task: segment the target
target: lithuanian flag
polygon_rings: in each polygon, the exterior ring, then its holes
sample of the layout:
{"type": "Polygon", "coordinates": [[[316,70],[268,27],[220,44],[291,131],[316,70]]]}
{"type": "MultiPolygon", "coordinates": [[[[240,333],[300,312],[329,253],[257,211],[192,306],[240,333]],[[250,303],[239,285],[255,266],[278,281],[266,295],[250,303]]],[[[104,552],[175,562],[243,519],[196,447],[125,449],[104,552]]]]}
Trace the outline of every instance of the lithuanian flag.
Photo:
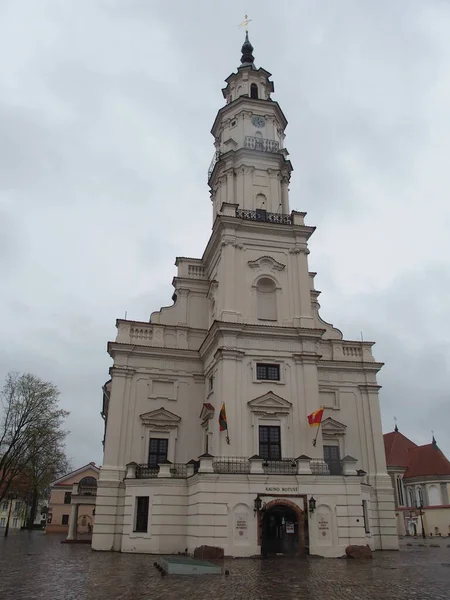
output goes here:
{"type": "Polygon", "coordinates": [[[320,426],[324,410],[325,409],[321,408],[307,416],[308,422],[310,426],[320,426]]]}
{"type": "Polygon", "coordinates": [[[219,427],[220,431],[224,431],[228,429],[227,422],[225,403],[223,403],[219,414],[219,427]]]}

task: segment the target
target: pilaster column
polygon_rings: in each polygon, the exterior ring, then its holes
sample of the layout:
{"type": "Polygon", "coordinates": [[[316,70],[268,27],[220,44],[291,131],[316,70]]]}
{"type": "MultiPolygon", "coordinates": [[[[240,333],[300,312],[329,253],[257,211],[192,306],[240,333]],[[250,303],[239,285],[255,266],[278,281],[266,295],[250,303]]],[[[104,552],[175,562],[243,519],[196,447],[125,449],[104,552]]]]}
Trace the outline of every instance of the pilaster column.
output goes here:
{"type": "Polygon", "coordinates": [[[309,426],[307,416],[320,408],[319,388],[318,384],[317,365],[320,356],[312,352],[305,352],[293,355],[296,365],[296,376],[299,392],[299,396],[304,400],[298,403],[299,407],[303,407],[298,416],[300,424],[300,433],[299,440],[300,448],[296,447],[294,449],[295,453],[301,453],[311,457],[313,459],[323,459],[323,450],[322,433],[321,428],[313,427],[309,426]],[[317,439],[315,447],[312,443],[317,434],[317,439]]]}
{"type": "Polygon", "coordinates": [[[366,383],[358,386],[360,391],[363,409],[364,423],[366,439],[369,443],[367,448],[368,456],[368,465],[363,467],[368,473],[368,480],[373,486],[375,483],[374,477],[384,476],[387,478],[386,460],[383,442],[383,437],[378,392],[381,386],[374,383],[366,383]]]}
{"type": "Polygon", "coordinates": [[[258,208],[254,206],[254,200],[253,179],[253,175],[254,167],[244,167],[244,204],[245,204],[244,208],[251,209],[258,208]]]}
{"type": "Polygon", "coordinates": [[[219,411],[223,401],[225,404],[228,428],[228,432],[216,432],[214,443],[214,451],[217,456],[248,456],[242,432],[247,432],[246,425],[247,413],[245,404],[242,400],[241,367],[245,352],[232,348],[221,348],[216,354],[217,363],[220,371],[217,405],[217,411],[219,411]],[[230,445],[225,441],[228,434],[230,445]]]}
{"type": "Polygon", "coordinates": [[[293,267],[292,271],[295,279],[293,288],[294,292],[294,325],[309,328],[314,327],[313,323],[308,265],[307,257],[310,252],[305,243],[303,244],[296,243],[289,251],[291,258],[291,263],[293,267]]]}
{"type": "Polygon", "coordinates": [[[222,249],[222,254],[220,264],[220,280],[224,282],[220,289],[220,317],[222,321],[236,322],[238,321],[235,304],[236,285],[229,285],[229,282],[236,282],[236,272],[236,239],[234,235],[225,235],[221,243],[222,249]]]}
{"type": "Polygon", "coordinates": [[[282,210],[283,214],[289,214],[289,186],[290,176],[287,174],[282,176],[281,181],[281,198],[282,210]]]}
{"type": "Polygon", "coordinates": [[[270,204],[273,212],[277,212],[279,207],[280,203],[282,204],[281,199],[280,182],[279,175],[279,171],[269,169],[268,172],[269,178],[270,200],[270,204]]]}
{"type": "Polygon", "coordinates": [[[78,510],[78,503],[72,503],[71,509],[71,513],[69,521],[69,529],[68,533],[67,540],[77,540],[77,532],[78,510]]]}
{"type": "Polygon", "coordinates": [[[107,424],[103,467],[110,467],[115,468],[119,467],[123,464],[120,458],[125,442],[125,437],[124,433],[127,427],[129,411],[129,393],[131,380],[135,372],[134,369],[120,366],[115,366],[110,369],[110,373],[112,380],[107,424]],[[120,445],[117,440],[121,440],[120,445]]]}
{"type": "Polygon", "coordinates": [[[227,202],[231,204],[235,202],[234,185],[234,171],[233,169],[229,169],[226,173],[226,178],[227,202]]]}

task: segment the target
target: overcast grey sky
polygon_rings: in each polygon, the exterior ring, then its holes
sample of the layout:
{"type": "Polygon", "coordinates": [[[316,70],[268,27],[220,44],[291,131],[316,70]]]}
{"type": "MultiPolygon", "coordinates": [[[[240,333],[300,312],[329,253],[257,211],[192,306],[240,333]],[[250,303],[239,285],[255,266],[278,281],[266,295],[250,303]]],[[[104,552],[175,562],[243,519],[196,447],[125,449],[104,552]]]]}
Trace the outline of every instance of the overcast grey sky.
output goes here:
{"type": "Polygon", "coordinates": [[[200,256],[211,231],[211,211],[206,176],[213,149],[210,128],[222,100],[223,80],[238,66],[243,34],[237,27],[246,11],[253,20],[249,31],[257,64],[273,73],[276,98],[289,120],[286,142],[295,169],[291,186],[291,208],[308,211],[307,223],[319,227],[311,240],[310,269],[318,272],[315,285],[321,290],[321,316],[342,330],[346,338],[376,340],[375,357],[387,364],[379,375],[384,431],[392,430],[395,415],[401,431],[419,444],[430,442],[432,428],[441,447],[450,458],[449,348],[450,274],[450,167],[450,2],[439,0],[290,0],[279,11],[273,1],[53,0],[0,0],[0,301],[1,327],[0,378],[9,370],[30,371],[59,385],[63,406],[70,410],[68,452],[75,466],[102,459],[101,387],[108,377],[107,341],[114,339],[116,317],[147,321],[151,312],[171,302],[175,255],[200,256]]]}

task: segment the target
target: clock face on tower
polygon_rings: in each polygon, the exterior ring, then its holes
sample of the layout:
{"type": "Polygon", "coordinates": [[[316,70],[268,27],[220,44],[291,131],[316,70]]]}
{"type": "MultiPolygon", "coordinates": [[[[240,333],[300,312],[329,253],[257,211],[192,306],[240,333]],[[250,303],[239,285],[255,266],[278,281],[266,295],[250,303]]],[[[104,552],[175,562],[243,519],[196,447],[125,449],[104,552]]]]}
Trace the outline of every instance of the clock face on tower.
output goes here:
{"type": "Polygon", "coordinates": [[[263,117],[257,116],[253,116],[252,119],[252,123],[255,127],[260,128],[264,127],[265,125],[265,120],[263,117]]]}

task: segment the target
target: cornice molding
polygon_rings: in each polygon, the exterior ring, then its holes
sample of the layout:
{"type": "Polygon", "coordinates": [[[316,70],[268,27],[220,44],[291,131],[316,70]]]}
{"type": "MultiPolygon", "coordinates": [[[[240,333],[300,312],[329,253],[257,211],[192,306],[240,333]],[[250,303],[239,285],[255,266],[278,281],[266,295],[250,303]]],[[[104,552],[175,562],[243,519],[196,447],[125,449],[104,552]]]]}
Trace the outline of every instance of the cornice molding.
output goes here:
{"type": "Polygon", "coordinates": [[[215,360],[222,358],[223,359],[242,360],[245,356],[245,351],[240,350],[236,348],[226,347],[219,347],[216,351],[214,355],[215,360]]]}
{"type": "Polygon", "coordinates": [[[341,360],[321,359],[319,366],[325,367],[331,369],[354,370],[365,372],[373,372],[377,373],[384,365],[384,363],[372,362],[366,362],[345,360],[341,360]]]}
{"type": "Polygon", "coordinates": [[[259,269],[263,270],[266,268],[271,271],[281,271],[285,269],[285,265],[279,262],[272,257],[268,255],[264,255],[253,261],[247,261],[248,266],[253,269],[259,269]]]}
{"type": "Polygon", "coordinates": [[[136,373],[136,369],[128,367],[116,365],[114,365],[109,369],[109,373],[111,377],[115,377],[116,378],[121,377],[128,378],[132,378],[135,373],[136,373]]]}
{"type": "Polygon", "coordinates": [[[140,417],[141,420],[144,425],[152,427],[159,429],[169,430],[176,429],[182,418],[162,407],[161,408],[145,413],[141,414],[140,417]]]}
{"type": "Polygon", "coordinates": [[[370,392],[375,392],[377,393],[382,387],[382,386],[377,384],[371,383],[366,383],[364,384],[359,384],[358,387],[360,390],[370,392]]]}
{"type": "Polygon", "coordinates": [[[113,342],[108,342],[108,352],[113,358],[116,354],[128,356],[130,355],[141,356],[153,356],[157,358],[165,357],[183,360],[188,359],[197,361],[201,361],[198,349],[194,350],[174,348],[170,348],[159,346],[136,345],[113,342]]]}

